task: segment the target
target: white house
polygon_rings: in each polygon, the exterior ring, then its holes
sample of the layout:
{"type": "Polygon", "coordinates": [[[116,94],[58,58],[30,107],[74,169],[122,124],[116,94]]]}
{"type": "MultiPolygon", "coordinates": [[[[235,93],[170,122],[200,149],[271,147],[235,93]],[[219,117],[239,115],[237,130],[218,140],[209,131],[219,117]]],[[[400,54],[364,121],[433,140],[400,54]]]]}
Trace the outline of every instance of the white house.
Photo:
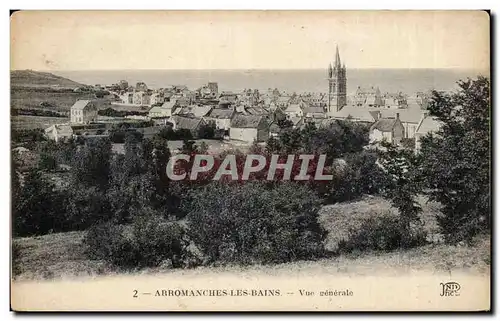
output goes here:
{"type": "Polygon", "coordinates": [[[303,117],[304,115],[302,107],[299,103],[295,103],[297,104],[290,104],[284,111],[284,112],[287,117],[287,118],[296,117],[303,117]]]}
{"type": "Polygon", "coordinates": [[[149,100],[150,105],[153,105],[160,104],[164,103],[164,97],[162,93],[156,92],[157,93],[153,93],[150,97],[150,102],[149,100]]]}
{"type": "Polygon", "coordinates": [[[230,139],[233,140],[245,141],[250,143],[254,141],[262,142],[267,140],[269,136],[269,125],[267,120],[265,116],[259,115],[248,115],[236,114],[232,119],[230,124],[231,126],[229,133],[230,139]]]}
{"type": "Polygon", "coordinates": [[[68,124],[55,124],[45,129],[45,134],[48,138],[56,141],[57,142],[61,140],[67,139],[72,137],[74,133],[72,127],[68,124]]]}
{"type": "Polygon", "coordinates": [[[79,100],[71,107],[70,114],[70,119],[71,123],[87,124],[93,122],[97,121],[98,111],[96,105],[92,101],[88,100],[79,100]]]}
{"type": "Polygon", "coordinates": [[[171,101],[165,102],[161,105],[163,106],[157,106],[153,107],[149,110],[148,115],[151,118],[156,118],[171,117],[176,106],[176,101],[173,99],[169,100],[171,101]]]}

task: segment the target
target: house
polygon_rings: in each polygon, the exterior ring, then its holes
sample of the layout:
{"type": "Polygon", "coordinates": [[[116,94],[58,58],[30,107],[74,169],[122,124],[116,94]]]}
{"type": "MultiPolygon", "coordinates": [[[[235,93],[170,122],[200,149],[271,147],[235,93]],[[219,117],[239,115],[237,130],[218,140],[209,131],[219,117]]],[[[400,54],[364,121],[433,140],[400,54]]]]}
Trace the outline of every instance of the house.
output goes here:
{"type": "Polygon", "coordinates": [[[422,118],[424,111],[419,108],[406,108],[404,109],[380,109],[381,117],[386,118],[395,118],[396,114],[399,114],[399,117],[405,129],[405,138],[410,138],[410,139],[414,138],[415,132],[417,127],[419,123],[422,118]]]}
{"type": "Polygon", "coordinates": [[[55,124],[45,129],[45,134],[48,138],[53,140],[57,142],[63,140],[68,139],[72,137],[74,133],[72,127],[68,124],[55,124]]]}
{"type": "Polygon", "coordinates": [[[355,106],[346,106],[341,109],[331,114],[331,118],[338,120],[349,120],[355,122],[360,122],[370,124],[374,123],[377,119],[376,113],[372,113],[379,110],[373,110],[366,108],[362,108],[355,106]]]}
{"type": "Polygon", "coordinates": [[[181,107],[186,107],[190,105],[191,103],[191,99],[187,97],[183,96],[179,96],[176,100],[178,105],[181,107]]]}
{"type": "Polygon", "coordinates": [[[250,143],[254,141],[262,142],[267,140],[269,136],[269,125],[267,120],[264,116],[258,115],[248,115],[236,114],[231,120],[230,124],[230,128],[229,135],[231,140],[236,140],[248,142],[250,143]]]}
{"type": "Polygon", "coordinates": [[[390,143],[399,144],[404,137],[404,129],[403,125],[400,120],[399,115],[400,114],[396,114],[396,118],[382,118],[378,120],[371,126],[370,131],[369,137],[371,143],[376,143],[385,140],[390,143]]]}
{"type": "Polygon", "coordinates": [[[415,152],[419,153],[421,146],[421,138],[431,132],[436,132],[442,127],[443,123],[436,118],[428,115],[428,112],[425,112],[422,117],[416,129],[414,137],[415,139],[415,152]]]}
{"type": "Polygon", "coordinates": [[[162,93],[156,92],[150,96],[150,102],[148,102],[152,105],[161,104],[163,104],[165,99],[164,98],[162,93]]]}
{"type": "Polygon", "coordinates": [[[306,107],[303,112],[305,117],[308,118],[326,118],[326,114],[323,108],[321,107],[306,107]]]}
{"type": "Polygon", "coordinates": [[[143,82],[137,82],[135,88],[136,91],[145,92],[149,91],[148,90],[148,89],[147,85],[143,82]]]}
{"type": "Polygon", "coordinates": [[[169,121],[169,122],[173,124],[173,129],[175,130],[182,129],[186,129],[192,132],[193,137],[197,137],[201,126],[205,124],[206,124],[206,122],[203,118],[193,117],[182,115],[173,115],[169,121]]]}
{"type": "Polygon", "coordinates": [[[176,100],[171,100],[167,102],[164,102],[161,106],[157,106],[153,107],[149,110],[148,115],[151,119],[152,118],[171,117],[176,107],[176,100]]]}
{"type": "Polygon", "coordinates": [[[291,97],[289,96],[279,96],[276,100],[275,102],[277,107],[279,108],[286,109],[290,103],[291,97]]]}
{"type": "Polygon", "coordinates": [[[398,93],[387,93],[385,94],[383,100],[385,109],[386,108],[391,108],[396,109],[400,108],[400,109],[409,107],[408,106],[408,104],[407,97],[400,92],[398,93]]]}
{"type": "Polygon", "coordinates": [[[235,111],[232,109],[228,109],[217,108],[213,109],[204,117],[207,122],[211,122],[215,123],[216,128],[221,130],[228,131],[229,131],[230,127],[231,120],[235,114],[235,111]]]}
{"type": "Polygon", "coordinates": [[[205,116],[210,113],[210,112],[213,108],[212,106],[208,105],[192,105],[187,108],[190,108],[191,112],[195,117],[200,118],[204,117],[205,116]]]}
{"type": "Polygon", "coordinates": [[[79,100],[71,107],[70,114],[70,123],[86,124],[97,121],[98,111],[96,105],[92,101],[88,100],[79,100]]]}
{"type": "Polygon", "coordinates": [[[147,92],[141,91],[137,91],[133,93],[133,104],[138,105],[150,105],[150,97],[147,92]]]}
{"type": "Polygon", "coordinates": [[[232,92],[223,91],[219,96],[219,104],[232,104],[236,103],[238,99],[238,95],[232,92]]]}
{"type": "Polygon", "coordinates": [[[373,87],[369,88],[361,88],[359,85],[355,94],[354,100],[354,104],[359,107],[360,106],[375,107],[382,106],[383,102],[381,93],[378,87],[376,88],[373,87]]]}
{"type": "Polygon", "coordinates": [[[119,96],[120,99],[123,104],[133,104],[133,98],[134,96],[132,92],[125,92],[119,96]]]}
{"type": "Polygon", "coordinates": [[[304,115],[302,108],[303,107],[299,104],[298,103],[294,104],[290,104],[284,111],[284,112],[287,117],[287,118],[296,117],[303,117],[304,115]]]}

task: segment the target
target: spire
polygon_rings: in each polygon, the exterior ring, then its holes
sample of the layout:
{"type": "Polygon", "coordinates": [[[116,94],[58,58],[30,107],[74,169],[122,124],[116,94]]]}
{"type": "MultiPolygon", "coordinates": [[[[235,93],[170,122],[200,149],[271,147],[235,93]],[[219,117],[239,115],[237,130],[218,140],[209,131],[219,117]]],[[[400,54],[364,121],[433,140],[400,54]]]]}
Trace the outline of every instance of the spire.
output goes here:
{"type": "Polygon", "coordinates": [[[336,45],[336,50],[335,65],[336,68],[339,67],[337,68],[341,67],[341,62],[339,52],[338,45],[336,45]]]}
{"type": "Polygon", "coordinates": [[[333,70],[332,65],[333,64],[329,63],[328,70],[328,77],[331,78],[332,78],[333,74],[333,70]]]}

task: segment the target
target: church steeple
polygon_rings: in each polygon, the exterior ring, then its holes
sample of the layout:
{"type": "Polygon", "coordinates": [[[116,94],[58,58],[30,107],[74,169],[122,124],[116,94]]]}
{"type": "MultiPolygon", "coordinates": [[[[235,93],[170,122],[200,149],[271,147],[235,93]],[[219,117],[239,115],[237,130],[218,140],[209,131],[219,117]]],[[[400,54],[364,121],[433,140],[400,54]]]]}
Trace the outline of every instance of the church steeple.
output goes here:
{"type": "Polygon", "coordinates": [[[339,53],[338,44],[336,47],[335,67],[336,68],[340,68],[341,66],[340,54],[339,53]]]}
{"type": "Polygon", "coordinates": [[[338,45],[336,46],[335,59],[334,64],[330,63],[328,73],[328,99],[327,112],[330,116],[336,112],[340,111],[347,103],[346,90],[346,72],[345,61],[343,65],[342,64],[340,57],[338,45]]]}

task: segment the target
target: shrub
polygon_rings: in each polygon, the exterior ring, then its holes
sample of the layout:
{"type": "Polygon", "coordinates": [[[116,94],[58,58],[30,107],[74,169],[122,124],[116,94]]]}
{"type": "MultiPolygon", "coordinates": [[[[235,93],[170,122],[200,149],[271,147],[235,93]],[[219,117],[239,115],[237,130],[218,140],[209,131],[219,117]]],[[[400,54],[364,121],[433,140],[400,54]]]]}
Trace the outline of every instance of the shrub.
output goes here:
{"type": "Polygon", "coordinates": [[[349,253],[355,251],[390,251],[405,247],[413,247],[421,245],[426,242],[426,236],[420,226],[413,226],[411,233],[410,242],[405,241],[406,234],[406,230],[398,216],[390,215],[387,214],[382,216],[367,218],[358,229],[350,229],[347,239],[339,242],[339,252],[349,253]]]}
{"type": "Polygon", "coordinates": [[[86,254],[92,259],[96,259],[103,260],[120,268],[129,269],[159,266],[164,260],[170,260],[173,267],[180,267],[184,265],[187,251],[187,243],[185,239],[185,231],[179,224],[173,223],[168,223],[160,217],[154,215],[137,217],[131,226],[118,225],[108,222],[91,227],[84,238],[83,242],[86,249],[86,254]]]}
{"type": "Polygon", "coordinates": [[[243,184],[226,184],[215,182],[193,192],[192,200],[189,205],[188,224],[188,232],[191,238],[211,262],[264,263],[283,262],[320,257],[324,253],[323,244],[325,233],[317,221],[320,202],[316,194],[305,186],[294,183],[281,183],[272,188],[268,188],[261,183],[256,182],[243,184]]]}
{"type": "Polygon", "coordinates": [[[40,156],[39,160],[38,167],[43,170],[52,171],[56,169],[57,167],[57,162],[55,158],[51,155],[47,153],[41,153],[40,156]]]}
{"type": "Polygon", "coordinates": [[[62,192],[56,191],[52,183],[42,176],[41,171],[33,170],[25,174],[23,186],[18,186],[13,190],[12,205],[12,231],[14,236],[25,236],[46,234],[50,232],[63,231],[68,228],[65,212],[66,195],[62,192]]]}

